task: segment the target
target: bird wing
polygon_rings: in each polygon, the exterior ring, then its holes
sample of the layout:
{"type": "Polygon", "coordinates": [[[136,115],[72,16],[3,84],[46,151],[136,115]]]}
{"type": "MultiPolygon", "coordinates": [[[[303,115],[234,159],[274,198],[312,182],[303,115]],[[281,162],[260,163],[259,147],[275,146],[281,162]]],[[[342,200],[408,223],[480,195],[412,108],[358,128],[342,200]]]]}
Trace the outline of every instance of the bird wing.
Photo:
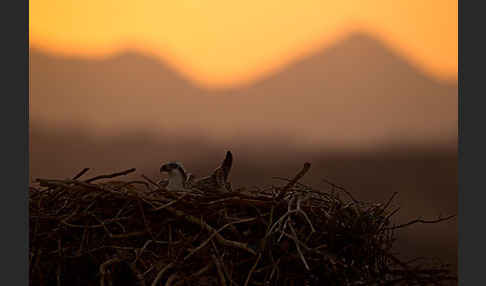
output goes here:
{"type": "Polygon", "coordinates": [[[167,179],[162,179],[158,182],[156,183],[162,188],[166,188],[168,186],[169,180],[167,179]]]}
{"type": "Polygon", "coordinates": [[[207,191],[215,191],[223,189],[230,190],[231,186],[228,181],[229,174],[232,166],[233,158],[231,151],[227,151],[226,156],[221,165],[213,171],[213,173],[209,176],[198,179],[193,179],[192,187],[202,190],[207,191]]]}
{"type": "MultiPolygon", "coordinates": [[[[225,183],[228,179],[229,173],[230,173],[233,161],[233,157],[231,152],[229,151],[227,151],[226,156],[221,165],[222,175],[225,183]]],[[[215,173],[217,171],[216,169],[215,173]]]]}

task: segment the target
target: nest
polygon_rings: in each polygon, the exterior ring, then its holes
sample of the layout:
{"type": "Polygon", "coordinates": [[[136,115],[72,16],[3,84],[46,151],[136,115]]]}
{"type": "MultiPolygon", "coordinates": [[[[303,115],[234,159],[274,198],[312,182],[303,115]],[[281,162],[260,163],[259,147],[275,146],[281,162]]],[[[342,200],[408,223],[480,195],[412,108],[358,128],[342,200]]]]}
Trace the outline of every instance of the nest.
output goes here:
{"type": "Polygon", "coordinates": [[[79,179],[86,173],[86,169],[72,179],[60,180],[39,179],[30,189],[30,285],[242,285],[430,285],[438,285],[456,279],[445,264],[414,261],[403,262],[391,251],[397,230],[412,224],[423,222],[438,222],[449,218],[427,221],[417,220],[401,225],[392,225],[390,218],[397,212],[389,209],[394,195],[385,203],[367,203],[356,200],[345,190],[331,183],[327,191],[318,190],[297,182],[309,170],[310,164],[306,163],[303,170],[280,186],[271,186],[259,188],[244,188],[225,193],[196,190],[181,192],[168,192],[146,177],[137,181],[120,181],[113,178],[131,173],[134,169],[84,180],[79,179]]]}

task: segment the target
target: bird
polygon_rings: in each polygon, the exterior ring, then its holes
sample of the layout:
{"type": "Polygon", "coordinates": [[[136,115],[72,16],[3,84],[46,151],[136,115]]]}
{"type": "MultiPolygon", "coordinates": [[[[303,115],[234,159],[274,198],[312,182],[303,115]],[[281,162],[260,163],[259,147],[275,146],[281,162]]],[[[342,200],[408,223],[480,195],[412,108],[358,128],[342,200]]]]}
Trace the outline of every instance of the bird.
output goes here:
{"type": "Polygon", "coordinates": [[[160,186],[165,188],[170,191],[182,191],[186,190],[186,183],[190,174],[188,174],[183,166],[181,162],[168,162],[170,163],[163,164],[160,169],[161,173],[165,172],[168,173],[168,180],[161,180],[159,183],[160,186]]]}
{"type": "Polygon", "coordinates": [[[169,191],[186,191],[193,188],[206,192],[231,191],[231,185],[228,179],[230,171],[232,166],[233,158],[231,151],[227,151],[226,155],[220,166],[215,169],[211,175],[201,178],[197,178],[192,174],[187,172],[180,162],[171,162],[163,164],[160,169],[160,173],[168,172],[168,180],[163,182],[161,185],[169,191]]]}

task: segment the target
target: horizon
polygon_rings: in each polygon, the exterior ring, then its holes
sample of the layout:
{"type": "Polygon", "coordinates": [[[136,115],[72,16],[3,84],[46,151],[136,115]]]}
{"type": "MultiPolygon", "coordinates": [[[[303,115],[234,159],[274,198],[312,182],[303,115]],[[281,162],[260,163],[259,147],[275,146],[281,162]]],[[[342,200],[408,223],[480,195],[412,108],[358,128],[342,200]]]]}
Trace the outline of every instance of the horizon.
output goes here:
{"type": "Polygon", "coordinates": [[[124,47],[114,52],[100,56],[84,55],[79,53],[67,54],[57,53],[48,49],[44,49],[33,45],[29,46],[29,53],[34,52],[57,60],[78,61],[108,62],[122,57],[128,55],[139,55],[151,61],[168,69],[175,74],[200,89],[211,91],[229,91],[248,87],[260,83],[281,73],[299,63],[324,53],[343,44],[348,42],[354,38],[365,38],[375,42],[385,50],[406,63],[418,73],[438,83],[450,86],[457,86],[458,83],[457,78],[447,78],[439,77],[423,69],[412,62],[404,55],[399,53],[386,43],[378,38],[373,36],[369,33],[361,31],[353,31],[329,44],[314,50],[308,53],[297,56],[283,63],[277,67],[262,73],[250,79],[243,80],[232,84],[208,84],[199,80],[176,65],[173,64],[168,57],[159,56],[135,47],[124,47]]]}
{"type": "Polygon", "coordinates": [[[95,129],[97,134],[117,134],[126,129],[177,132],[203,132],[221,141],[242,134],[261,137],[270,131],[293,136],[298,135],[302,144],[320,144],[353,147],[371,146],[398,141],[414,144],[420,142],[431,144],[448,142],[457,136],[457,85],[441,82],[425,74],[388,48],[385,44],[363,33],[352,35],[339,43],[290,64],[283,69],[248,85],[222,89],[209,89],[198,85],[157,58],[133,52],[103,59],[91,60],[80,58],[65,58],[42,53],[32,54],[30,71],[31,77],[31,119],[48,122],[53,126],[84,126],[95,129]],[[90,104],[93,99],[97,105],[90,104]]]}

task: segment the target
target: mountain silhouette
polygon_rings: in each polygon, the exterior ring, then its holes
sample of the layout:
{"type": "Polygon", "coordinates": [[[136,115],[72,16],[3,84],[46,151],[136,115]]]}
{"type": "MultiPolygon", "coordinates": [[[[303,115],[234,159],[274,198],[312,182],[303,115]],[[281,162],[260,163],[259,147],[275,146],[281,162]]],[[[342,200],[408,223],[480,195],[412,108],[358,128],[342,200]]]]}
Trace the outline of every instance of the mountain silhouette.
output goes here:
{"type": "Polygon", "coordinates": [[[410,82],[419,86],[441,85],[438,81],[428,77],[412,66],[405,60],[393,52],[381,42],[364,33],[357,32],[317,53],[305,57],[287,66],[284,70],[270,76],[252,85],[253,88],[277,88],[284,89],[300,87],[304,84],[317,90],[325,86],[330,89],[341,88],[351,85],[356,88],[363,89],[379,86],[386,88],[399,84],[401,88],[410,87],[410,82]]]}
{"type": "Polygon", "coordinates": [[[363,33],[356,33],[332,46],[290,64],[284,69],[243,87],[214,90],[200,88],[188,79],[157,59],[131,51],[101,60],[55,57],[31,49],[31,120],[68,125],[84,125],[90,128],[103,128],[105,132],[130,128],[137,129],[149,127],[153,130],[188,133],[200,132],[214,136],[263,136],[269,132],[288,135],[304,143],[337,146],[373,145],[386,143],[401,144],[444,144],[455,143],[457,135],[457,86],[440,82],[425,75],[389,49],[379,41],[363,33]]]}

